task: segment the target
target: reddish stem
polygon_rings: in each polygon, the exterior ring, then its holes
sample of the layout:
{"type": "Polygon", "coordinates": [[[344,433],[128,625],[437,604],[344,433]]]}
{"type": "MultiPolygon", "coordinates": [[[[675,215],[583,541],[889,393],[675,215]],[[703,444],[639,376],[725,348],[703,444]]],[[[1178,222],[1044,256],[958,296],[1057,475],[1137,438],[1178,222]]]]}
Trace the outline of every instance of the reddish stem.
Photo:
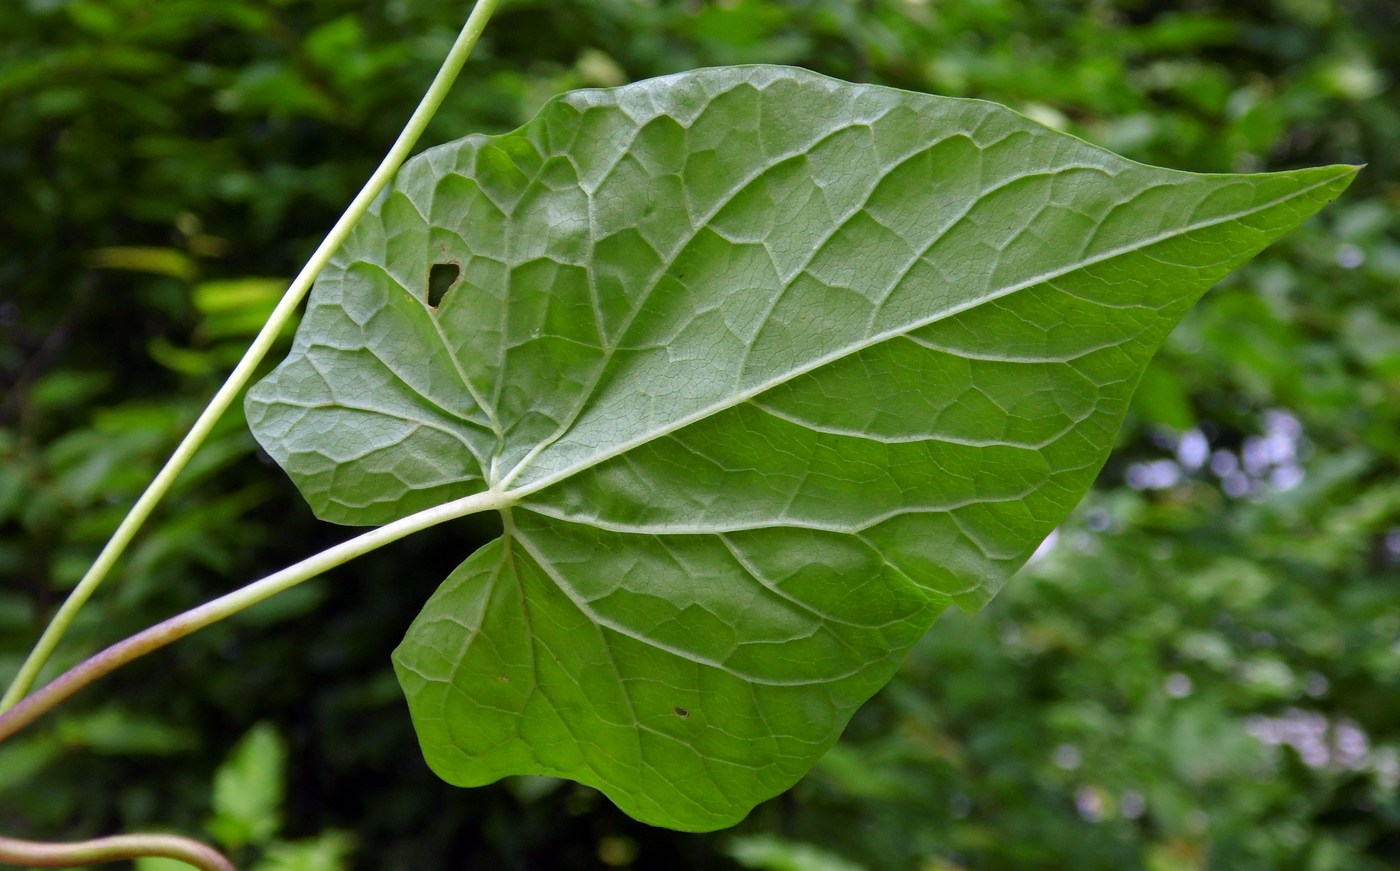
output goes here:
{"type": "Polygon", "coordinates": [[[0,863],[42,868],[64,868],[148,857],[168,858],[184,862],[202,871],[238,871],[231,861],[208,845],[181,836],[154,834],[130,834],[70,843],[56,843],[21,840],[0,836],[0,863]]]}

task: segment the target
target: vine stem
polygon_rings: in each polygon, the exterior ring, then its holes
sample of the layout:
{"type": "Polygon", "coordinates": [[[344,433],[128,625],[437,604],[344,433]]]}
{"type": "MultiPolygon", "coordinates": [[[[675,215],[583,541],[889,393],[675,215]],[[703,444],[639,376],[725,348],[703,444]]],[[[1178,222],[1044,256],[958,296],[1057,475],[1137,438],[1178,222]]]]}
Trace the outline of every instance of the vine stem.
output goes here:
{"type": "Polygon", "coordinates": [[[386,156],[294,280],[234,370],[104,546],[100,554],[52,618],[0,701],[0,713],[13,707],[24,697],[76,616],[113,567],[124,550],[248,381],[287,322],[291,319],[318,275],[360,218],[402,165],[449,91],[500,0],[478,0],[428,90],[386,156]]]}
{"type": "Polygon", "coordinates": [[[238,871],[230,861],[211,847],[194,840],[174,835],[148,834],[135,834],[107,837],[72,843],[53,843],[22,840],[0,836],[0,862],[39,868],[61,868],[147,857],[158,857],[178,860],[204,871],[238,871]]]}
{"type": "Polygon", "coordinates": [[[424,510],[351,539],[241,588],[162,622],[107,648],[85,660],[0,715],[0,743],[55,706],[91,683],[125,664],[355,558],[413,533],[453,519],[487,510],[508,508],[515,498],[495,490],[488,490],[424,510]]]}

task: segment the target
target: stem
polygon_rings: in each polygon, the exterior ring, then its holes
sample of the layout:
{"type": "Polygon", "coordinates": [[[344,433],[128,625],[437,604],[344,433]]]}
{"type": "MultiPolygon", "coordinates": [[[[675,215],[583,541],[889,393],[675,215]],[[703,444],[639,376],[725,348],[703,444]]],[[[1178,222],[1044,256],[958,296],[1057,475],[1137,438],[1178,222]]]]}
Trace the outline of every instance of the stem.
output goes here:
{"type": "Polygon", "coordinates": [[[0,863],[46,868],[60,868],[146,857],[162,857],[181,861],[203,871],[238,871],[229,860],[209,846],[184,837],[154,834],[135,834],[100,838],[67,844],[30,841],[0,837],[0,863]]]}
{"type": "Polygon", "coordinates": [[[500,0],[478,0],[427,92],[377,169],[304,266],[223,386],[209,403],[159,473],[131,509],[89,569],[53,617],[0,701],[0,713],[11,708],[26,694],[75,617],[99,585],[221,417],[248,382],[284,326],[288,322],[320,272],[401,165],[446,96],[500,0]]]}
{"type": "Polygon", "coordinates": [[[449,520],[486,510],[507,508],[514,499],[498,491],[488,490],[422,511],[358,536],[239,589],[162,622],[111,646],[87,659],[0,715],[0,743],[55,706],[99,678],[135,659],[234,614],[350,560],[418,531],[449,520]]]}

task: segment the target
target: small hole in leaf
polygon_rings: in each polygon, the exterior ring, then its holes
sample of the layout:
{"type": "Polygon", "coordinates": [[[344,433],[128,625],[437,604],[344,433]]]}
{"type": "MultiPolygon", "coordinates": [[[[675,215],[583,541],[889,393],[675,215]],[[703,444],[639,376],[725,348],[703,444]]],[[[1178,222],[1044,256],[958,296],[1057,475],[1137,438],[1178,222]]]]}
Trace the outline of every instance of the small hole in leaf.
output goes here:
{"type": "Polygon", "coordinates": [[[448,291],[456,285],[460,277],[461,271],[459,265],[454,262],[434,264],[430,269],[428,285],[428,305],[435,309],[439,307],[448,291]]]}
{"type": "Polygon", "coordinates": [[[690,713],[687,709],[680,707],[674,707],[674,714],[683,719],[689,719],[690,713]]]}

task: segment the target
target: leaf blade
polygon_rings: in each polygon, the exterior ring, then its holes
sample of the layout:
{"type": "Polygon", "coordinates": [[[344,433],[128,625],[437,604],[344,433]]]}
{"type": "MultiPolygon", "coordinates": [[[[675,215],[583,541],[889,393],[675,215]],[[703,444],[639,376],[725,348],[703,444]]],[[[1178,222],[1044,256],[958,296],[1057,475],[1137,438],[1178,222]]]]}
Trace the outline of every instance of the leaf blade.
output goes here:
{"type": "Polygon", "coordinates": [[[515,772],[567,776],[602,789],[627,811],[649,822],[692,830],[727,826],[801,776],[950,600],[970,609],[986,602],[1079,499],[1103,463],[1147,360],[1185,310],[1218,278],[1341,192],[1355,168],[1336,167],[1260,176],[1199,176],[1137,165],[991,105],[837,82],[796,69],[755,67],[697,71],[617,89],[564,94],[516,133],[453,142],[412,160],[323,277],[290,360],[249,396],[254,430],[324,518],[372,524],[490,487],[510,497],[506,537],[468,559],[426,606],[394,656],[427,760],[448,781],[477,785],[515,772]],[[431,306],[427,277],[439,261],[460,267],[459,285],[431,306]]]}

